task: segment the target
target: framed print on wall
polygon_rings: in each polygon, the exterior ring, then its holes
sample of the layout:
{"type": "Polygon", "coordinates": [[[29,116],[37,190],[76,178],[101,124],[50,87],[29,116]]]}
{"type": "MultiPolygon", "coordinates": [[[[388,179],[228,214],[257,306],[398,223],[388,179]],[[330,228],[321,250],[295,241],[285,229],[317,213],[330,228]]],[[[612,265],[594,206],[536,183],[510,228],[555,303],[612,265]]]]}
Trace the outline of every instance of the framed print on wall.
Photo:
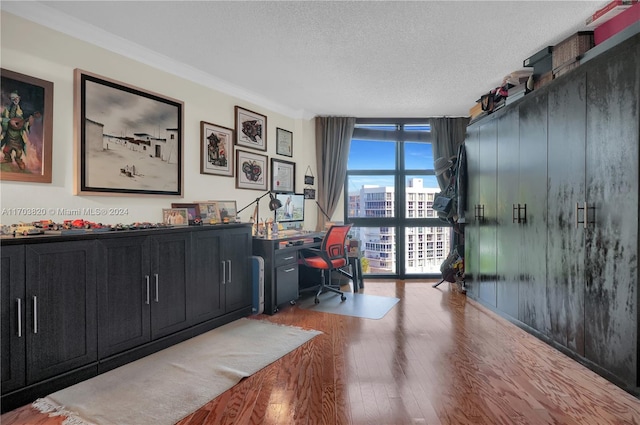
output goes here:
{"type": "Polygon", "coordinates": [[[266,116],[243,108],[235,105],[235,121],[236,145],[243,146],[259,150],[266,151],[267,147],[266,141],[267,137],[267,118],[266,116]]]}
{"type": "Polygon", "coordinates": [[[232,177],[234,170],[233,165],[234,159],[233,154],[234,130],[221,126],[201,121],[201,130],[200,153],[201,160],[200,169],[200,174],[210,174],[227,176],[232,177]]]}
{"type": "Polygon", "coordinates": [[[272,158],[271,161],[271,190],[274,192],[286,192],[291,193],[295,192],[295,163],[293,162],[285,161],[272,158]]]}
{"type": "Polygon", "coordinates": [[[170,195],[181,196],[183,192],[183,102],[77,69],[74,74],[75,80],[74,118],[75,122],[75,146],[77,158],[75,173],[75,194],[108,195],[170,195]]]}
{"type": "Polygon", "coordinates": [[[289,131],[280,128],[276,128],[276,153],[285,156],[292,157],[292,141],[293,133],[289,131]]]}
{"type": "Polygon", "coordinates": [[[46,183],[52,183],[52,139],[53,117],[53,83],[30,76],[1,68],[0,75],[2,129],[0,133],[0,180],[46,183]]]}
{"type": "Polygon", "coordinates": [[[237,169],[236,174],[236,188],[245,189],[267,190],[268,162],[268,157],[265,155],[244,151],[236,149],[236,165],[237,169]]]}

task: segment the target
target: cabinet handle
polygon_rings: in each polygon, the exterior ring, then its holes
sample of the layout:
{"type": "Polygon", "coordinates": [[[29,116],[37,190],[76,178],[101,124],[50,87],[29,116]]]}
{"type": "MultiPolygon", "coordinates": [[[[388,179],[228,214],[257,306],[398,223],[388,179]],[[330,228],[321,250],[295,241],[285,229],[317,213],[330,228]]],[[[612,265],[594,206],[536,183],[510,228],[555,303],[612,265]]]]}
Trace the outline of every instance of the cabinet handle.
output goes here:
{"type": "Polygon", "coordinates": [[[294,259],[294,256],[288,256],[290,257],[285,257],[284,260],[290,260],[294,259]]]}
{"type": "Polygon", "coordinates": [[[525,204],[524,203],[521,207],[519,203],[518,206],[518,223],[526,223],[527,221],[527,205],[525,204]],[[524,213],[522,217],[521,215],[521,212],[523,209],[524,213]]]}
{"type": "Polygon", "coordinates": [[[512,223],[519,223],[519,203],[517,207],[516,208],[516,204],[512,204],[512,223]],[[516,212],[517,210],[517,214],[516,216],[516,212]]]}
{"type": "Polygon", "coordinates": [[[37,335],[38,329],[37,310],[37,297],[35,296],[33,296],[33,333],[37,335]]]}
{"type": "Polygon", "coordinates": [[[21,306],[22,302],[20,298],[16,298],[17,304],[17,334],[18,338],[22,338],[22,317],[21,306]]]}
{"type": "Polygon", "coordinates": [[[295,267],[292,267],[292,268],[284,270],[285,273],[289,273],[290,272],[295,271],[295,267]]]}
{"type": "Polygon", "coordinates": [[[222,262],[221,260],[222,268],[222,284],[226,284],[226,264],[224,260],[222,262]]]}
{"type": "Polygon", "coordinates": [[[146,285],[146,299],[145,304],[149,305],[150,301],[150,288],[149,275],[145,275],[146,285]]]}
{"type": "Polygon", "coordinates": [[[159,301],[159,277],[157,273],[154,274],[155,280],[155,302],[158,303],[159,301]]]}
{"type": "Polygon", "coordinates": [[[227,260],[228,265],[229,269],[228,283],[231,283],[232,279],[232,264],[231,260],[227,260]]]}
{"type": "Polygon", "coordinates": [[[576,228],[578,228],[579,224],[583,224],[584,229],[587,229],[588,219],[588,209],[594,209],[596,209],[594,207],[590,207],[588,208],[587,205],[586,200],[580,208],[580,203],[576,203],[576,209],[575,214],[576,218],[575,222],[576,224],[576,228]],[[583,217],[582,221],[578,220],[578,216],[581,209],[583,217]]]}

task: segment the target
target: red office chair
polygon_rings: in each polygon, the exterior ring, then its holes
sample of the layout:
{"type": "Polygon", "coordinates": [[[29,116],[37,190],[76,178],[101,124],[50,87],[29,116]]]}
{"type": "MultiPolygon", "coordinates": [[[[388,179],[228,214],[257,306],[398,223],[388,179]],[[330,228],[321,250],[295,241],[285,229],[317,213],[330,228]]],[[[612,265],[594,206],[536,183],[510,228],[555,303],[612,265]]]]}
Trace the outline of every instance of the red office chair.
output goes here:
{"type": "Polygon", "coordinates": [[[315,297],[315,303],[319,304],[319,295],[324,292],[330,291],[341,295],[341,300],[345,302],[346,296],[338,288],[330,285],[331,272],[336,271],[352,279],[352,275],[341,269],[348,264],[347,253],[345,247],[347,234],[352,226],[352,223],[347,225],[334,225],[330,227],[323,239],[320,249],[314,248],[307,248],[300,250],[300,263],[312,269],[319,269],[321,274],[321,281],[320,285],[302,290],[303,292],[308,291],[317,291],[315,297]],[[329,284],[327,282],[327,277],[325,271],[328,271],[329,284]]]}

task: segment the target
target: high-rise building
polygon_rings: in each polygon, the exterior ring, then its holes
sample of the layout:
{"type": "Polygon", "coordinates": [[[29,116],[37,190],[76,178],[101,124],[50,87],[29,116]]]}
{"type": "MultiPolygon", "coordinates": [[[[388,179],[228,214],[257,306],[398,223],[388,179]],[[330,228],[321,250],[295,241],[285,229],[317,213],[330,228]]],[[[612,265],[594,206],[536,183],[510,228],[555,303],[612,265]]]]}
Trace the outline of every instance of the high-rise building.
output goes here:
{"type": "MultiPolygon", "coordinates": [[[[451,227],[406,227],[405,232],[405,271],[410,274],[439,273],[441,264],[450,252],[451,242],[451,227]]],[[[396,229],[392,227],[362,227],[354,229],[353,236],[360,241],[362,254],[368,265],[367,273],[393,273],[396,269],[396,254],[397,244],[396,229]]],[[[395,193],[393,187],[365,185],[358,192],[349,193],[348,206],[350,216],[377,218],[393,217],[395,210],[395,193]]],[[[413,178],[408,180],[405,197],[406,201],[405,212],[407,218],[437,218],[437,214],[432,208],[434,196],[440,189],[424,187],[422,178],[413,178]]]]}

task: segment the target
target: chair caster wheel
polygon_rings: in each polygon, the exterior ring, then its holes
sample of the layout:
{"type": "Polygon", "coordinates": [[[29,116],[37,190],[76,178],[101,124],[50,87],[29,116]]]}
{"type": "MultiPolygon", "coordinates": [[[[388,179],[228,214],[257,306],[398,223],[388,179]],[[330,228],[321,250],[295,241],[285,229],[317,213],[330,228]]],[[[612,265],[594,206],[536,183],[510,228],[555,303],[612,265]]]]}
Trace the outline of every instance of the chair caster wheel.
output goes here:
{"type": "Polygon", "coordinates": [[[343,293],[341,296],[341,301],[345,301],[346,299],[346,297],[343,293]]]}
{"type": "Polygon", "coordinates": [[[315,298],[314,301],[315,304],[319,304],[320,300],[317,298],[315,298]]]}
{"type": "Polygon", "coordinates": [[[295,305],[296,303],[296,301],[295,300],[291,300],[290,303],[290,305],[295,305]]]}

